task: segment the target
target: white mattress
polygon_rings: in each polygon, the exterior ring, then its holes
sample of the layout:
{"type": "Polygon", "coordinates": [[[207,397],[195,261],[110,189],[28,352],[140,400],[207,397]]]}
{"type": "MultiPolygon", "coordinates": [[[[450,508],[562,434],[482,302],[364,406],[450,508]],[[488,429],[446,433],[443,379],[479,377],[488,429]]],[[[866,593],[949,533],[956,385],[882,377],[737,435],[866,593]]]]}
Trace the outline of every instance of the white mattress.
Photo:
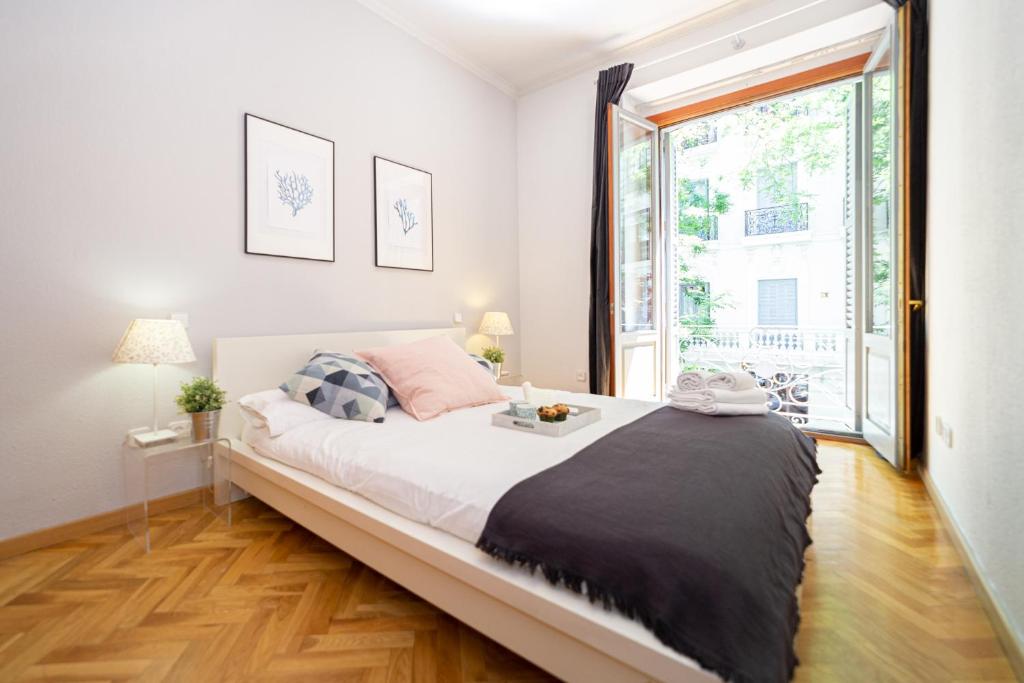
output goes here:
{"type": "MultiPolygon", "coordinates": [[[[559,463],[606,434],[658,408],[662,404],[559,391],[560,402],[597,407],[602,411],[602,420],[559,439],[492,426],[491,415],[505,407],[499,403],[456,411],[421,423],[397,408],[389,409],[384,424],[344,420],[325,420],[302,424],[272,438],[265,429],[245,429],[242,438],[260,454],[309,473],[358,494],[406,518],[436,527],[474,544],[480,536],[492,506],[516,483],[559,463]]],[[[521,398],[520,388],[506,388],[509,398],[521,398]]]]}

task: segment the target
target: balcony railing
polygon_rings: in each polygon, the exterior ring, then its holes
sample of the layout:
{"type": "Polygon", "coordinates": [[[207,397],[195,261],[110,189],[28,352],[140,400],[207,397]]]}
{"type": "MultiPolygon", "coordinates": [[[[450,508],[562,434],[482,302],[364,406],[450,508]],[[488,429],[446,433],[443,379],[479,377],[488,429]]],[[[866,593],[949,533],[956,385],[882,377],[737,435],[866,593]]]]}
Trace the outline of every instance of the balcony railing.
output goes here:
{"type": "Polygon", "coordinates": [[[705,124],[704,126],[690,133],[683,136],[681,145],[683,150],[689,149],[700,146],[713,143],[717,141],[717,126],[705,124]]]}
{"type": "Polygon", "coordinates": [[[689,339],[690,346],[703,347],[715,346],[720,349],[734,350],[767,349],[789,352],[818,353],[835,353],[842,349],[844,330],[831,328],[753,327],[695,326],[683,326],[680,331],[682,338],[689,339]]]}
{"type": "Polygon", "coordinates": [[[699,368],[712,371],[744,371],[750,373],[768,394],[769,408],[799,425],[845,429],[851,428],[852,413],[847,407],[845,330],[840,328],[693,326],[680,325],[677,332],[680,368],[699,368]]]}
{"type": "Polygon", "coordinates": [[[809,218],[809,207],[806,202],[794,205],[782,205],[745,211],[745,234],[749,236],[778,234],[808,230],[809,218]]]}

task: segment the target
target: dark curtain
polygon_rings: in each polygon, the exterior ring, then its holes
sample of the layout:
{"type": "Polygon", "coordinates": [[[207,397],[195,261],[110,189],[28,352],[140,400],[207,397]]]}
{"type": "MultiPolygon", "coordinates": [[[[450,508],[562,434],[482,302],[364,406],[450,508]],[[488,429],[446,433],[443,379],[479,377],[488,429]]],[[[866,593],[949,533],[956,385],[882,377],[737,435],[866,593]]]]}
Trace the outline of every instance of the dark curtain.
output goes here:
{"type": "MultiPolygon", "coordinates": [[[[909,54],[909,109],[906,115],[909,152],[907,162],[909,181],[908,193],[905,199],[908,203],[908,223],[905,227],[908,241],[909,277],[907,297],[911,300],[924,301],[925,288],[926,209],[928,109],[928,0],[886,0],[891,6],[910,12],[907,30],[905,55],[909,54]]],[[[909,353],[909,450],[911,457],[921,457],[924,449],[926,430],[926,309],[922,306],[911,309],[907,326],[909,353]]]]}
{"type": "Polygon", "coordinates": [[[589,371],[590,393],[610,395],[611,385],[610,368],[612,351],[611,344],[611,313],[609,301],[610,288],[609,271],[609,191],[608,166],[609,154],[607,129],[608,104],[618,104],[631,76],[634,65],[626,62],[600,72],[597,85],[595,116],[593,168],[593,189],[591,229],[590,278],[591,288],[589,318],[589,371]]]}

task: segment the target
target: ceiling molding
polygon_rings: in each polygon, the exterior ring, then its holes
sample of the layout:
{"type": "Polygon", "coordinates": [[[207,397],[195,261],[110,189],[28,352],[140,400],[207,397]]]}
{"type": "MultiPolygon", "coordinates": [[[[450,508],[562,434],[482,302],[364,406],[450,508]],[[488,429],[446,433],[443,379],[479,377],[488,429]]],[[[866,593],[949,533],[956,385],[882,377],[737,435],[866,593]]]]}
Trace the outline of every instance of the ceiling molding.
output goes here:
{"type": "Polygon", "coordinates": [[[653,78],[658,71],[673,65],[682,54],[692,52],[702,45],[689,45],[681,52],[668,53],[682,42],[716,44],[731,37],[734,32],[746,32],[760,26],[776,23],[782,18],[814,9],[807,16],[836,14],[838,8],[873,4],[875,0],[730,0],[718,6],[649,35],[553,69],[542,76],[518,85],[462,52],[390,7],[387,0],[355,0],[363,7],[507,95],[518,98],[567,79],[589,74],[595,77],[598,70],[622,61],[646,61],[637,67],[653,78]]]}
{"type": "Polygon", "coordinates": [[[372,12],[422,43],[501,91],[514,98],[521,94],[519,90],[508,81],[492,71],[453,49],[448,45],[401,16],[385,4],[379,0],[355,0],[360,4],[372,12]]]}
{"type": "Polygon", "coordinates": [[[637,107],[637,112],[645,116],[652,116],[664,111],[678,108],[738,90],[752,87],[777,79],[867,53],[876,44],[881,31],[874,31],[833,46],[815,50],[768,65],[749,72],[734,75],[670,96],[645,102],[637,107]]]}
{"type": "Polygon", "coordinates": [[[734,0],[730,2],[612,50],[605,52],[602,56],[583,60],[557,70],[537,79],[518,89],[518,95],[522,96],[583,73],[602,69],[615,62],[626,60],[646,50],[650,50],[679,39],[689,33],[712,26],[717,23],[741,14],[750,8],[762,3],[764,0],[734,0]]]}

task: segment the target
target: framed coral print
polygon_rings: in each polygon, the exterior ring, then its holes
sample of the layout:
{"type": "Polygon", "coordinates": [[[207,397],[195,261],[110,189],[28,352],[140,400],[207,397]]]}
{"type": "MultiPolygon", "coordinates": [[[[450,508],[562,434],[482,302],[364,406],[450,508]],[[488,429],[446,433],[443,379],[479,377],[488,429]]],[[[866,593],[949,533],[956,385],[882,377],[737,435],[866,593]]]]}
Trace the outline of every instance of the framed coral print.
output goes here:
{"type": "Polygon", "coordinates": [[[329,140],[246,113],[245,120],[245,253],[334,262],[335,258],[334,209],[334,142],[329,140]]]}
{"type": "Polygon", "coordinates": [[[376,261],[378,267],[433,271],[432,180],[430,173],[399,163],[374,156],[374,174],[376,261]]]}

